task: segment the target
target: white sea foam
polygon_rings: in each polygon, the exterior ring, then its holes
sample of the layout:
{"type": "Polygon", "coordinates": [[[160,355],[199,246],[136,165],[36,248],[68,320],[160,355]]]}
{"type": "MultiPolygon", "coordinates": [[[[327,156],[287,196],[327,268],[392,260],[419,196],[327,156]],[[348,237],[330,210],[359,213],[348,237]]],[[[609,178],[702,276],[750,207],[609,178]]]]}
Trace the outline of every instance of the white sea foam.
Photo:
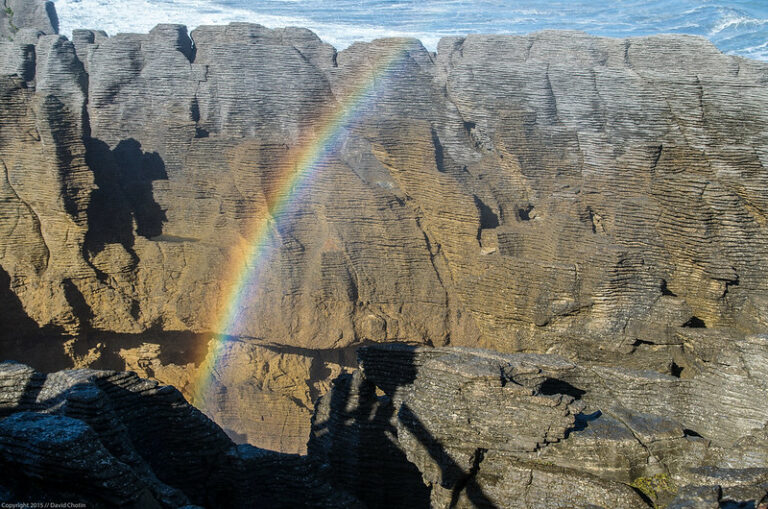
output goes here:
{"type": "Polygon", "coordinates": [[[154,0],[55,0],[60,20],[60,32],[71,37],[72,30],[80,28],[101,29],[112,35],[119,33],[146,33],[160,23],[176,23],[186,25],[190,31],[198,26],[227,24],[233,22],[248,22],[261,24],[269,28],[296,26],[308,28],[316,33],[325,41],[342,50],[356,41],[367,41],[387,37],[406,37],[419,39],[429,50],[434,50],[440,38],[454,33],[442,32],[428,33],[365,25],[354,25],[346,23],[321,23],[304,17],[267,14],[250,10],[220,6],[204,1],[177,0],[161,2],[154,0]]]}
{"type": "Polygon", "coordinates": [[[74,28],[96,28],[105,30],[111,35],[122,32],[146,33],[159,23],[181,23],[191,30],[198,26],[236,22],[253,22],[269,27],[298,26],[309,28],[338,49],[342,49],[357,41],[368,41],[383,37],[411,37],[419,39],[430,50],[435,50],[440,37],[473,33],[524,33],[545,29],[559,28],[584,30],[597,35],[630,36],[675,32],[707,36],[725,52],[768,61],[768,50],[763,43],[768,39],[768,7],[739,0],[712,0],[703,4],[696,0],[657,0],[648,7],[634,1],[616,0],[613,9],[598,8],[591,0],[520,0],[508,3],[491,0],[335,0],[331,2],[320,0],[54,0],[59,14],[62,33],[69,36],[74,28]]]}
{"type": "Polygon", "coordinates": [[[768,19],[759,19],[734,13],[727,13],[713,26],[709,34],[713,36],[730,29],[741,27],[745,27],[756,28],[762,25],[768,25],[768,19]]]}
{"type": "Polygon", "coordinates": [[[747,56],[751,58],[768,61],[768,40],[762,44],[750,47],[744,48],[741,52],[742,56],[747,56]]]}
{"type": "Polygon", "coordinates": [[[147,0],[56,0],[55,4],[60,20],[60,31],[65,35],[71,35],[72,29],[83,28],[96,28],[104,30],[111,35],[118,33],[146,33],[159,23],[177,23],[187,25],[190,30],[201,25],[226,24],[232,22],[252,22],[270,26],[306,26],[311,24],[311,20],[304,18],[259,13],[245,9],[218,6],[207,1],[173,0],[169,1],[147,0]]]}

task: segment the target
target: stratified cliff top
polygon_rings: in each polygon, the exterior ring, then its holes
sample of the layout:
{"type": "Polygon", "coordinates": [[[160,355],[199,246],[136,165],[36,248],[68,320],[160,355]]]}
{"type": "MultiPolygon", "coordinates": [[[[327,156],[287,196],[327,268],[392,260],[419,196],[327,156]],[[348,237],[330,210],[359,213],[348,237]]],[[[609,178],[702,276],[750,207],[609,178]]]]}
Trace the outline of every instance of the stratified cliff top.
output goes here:
{"type": "Polygon", "coordinates": [[[48,371],[72,366],[134,370],[177,386],[237,439],[284,451],[303,451],[314,399],[329,388],[329,380],[354,365],[352,349],[361,343],[403,341],[440,346],[481,346],[505,352],[556,353],[574,361],[647,369],[679,378],[697,369],[694,352],[704,337],[739,343],[749,336],[768,332],[768,64],[722,54],[706,40],[684,35],[617,40],[570,32],[445,38],[433,54],[415,40],[388,39],[356,44],[339,53],[307,30],[233,24],[187,31],[178,25],[160,25],[149,33],[116,35],[81,29],[71,39],[31,32],[0,44],[0,284],[2,355],[48,371]]]}
{"type": "Polygon", "coordinates": [[[1,0],[0,5],[0,40],[12,40],[20,36],[25,39],[30,35],[47,34],[57,34],[59,25],[54,3],[50,1],[38,0],[1,0]]]}

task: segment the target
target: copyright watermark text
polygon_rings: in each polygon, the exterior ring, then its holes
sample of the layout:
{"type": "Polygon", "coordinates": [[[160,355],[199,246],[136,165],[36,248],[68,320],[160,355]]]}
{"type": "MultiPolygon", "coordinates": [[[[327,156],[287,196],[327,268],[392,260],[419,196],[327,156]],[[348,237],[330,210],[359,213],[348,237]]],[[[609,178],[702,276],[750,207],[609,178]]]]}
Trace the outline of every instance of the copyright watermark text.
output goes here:
{"type": "Polygon", "coordinates": [[[0,504],[0,509],[84,509],[88,506],[84,503],[74,502],[5,502],[0,504]]]}

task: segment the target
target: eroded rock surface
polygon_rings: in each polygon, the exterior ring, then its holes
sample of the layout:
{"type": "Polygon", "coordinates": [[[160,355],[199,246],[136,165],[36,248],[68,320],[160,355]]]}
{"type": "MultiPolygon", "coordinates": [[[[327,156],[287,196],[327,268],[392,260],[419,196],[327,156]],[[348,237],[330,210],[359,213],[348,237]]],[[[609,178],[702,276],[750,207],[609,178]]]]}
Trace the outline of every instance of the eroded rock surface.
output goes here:
{"type": "Polygon", "coordinates": [[[235,445],[220,428],[187,402],[175,388],[140,378],[134,373],[87,370],[64,371],[44,376],[25,365],[0,362],[0,500],[5,503],[86,503],[90,507],[178,508],[194,504],[207,507],[265,507],[360,507],[354,498],[330,487],[321,469],[316,468],[307,458],[258,449],[248,445],[235,445]]]}
{"type": "MultiPolygon", "coordinates": [[[[136,370],[177,386],[236,437],[286,451],[303,452],[313,400],[340,371],[355,366],[346,352],[363,342],[413,341],[431,345],[481,346],[507,352],[555,352],[571,360],[653,370],[672,375],[728,369],[712,363],[685,364],[687,349],[711,353],[712,338],[768,333],[768,183],[765,169],[768,158],[768,65],[722,54],[701,37],[667,36],[618,40],[547,31],[526,36],[473,36],[443,39],[435,55],[414,40],[392,39],[356,44],[338,53],[307,30],[240,24],[187,31],[179,25],[162,25],[143,35],[78,30],[69,41],[57,35],[48,2],[5,0],[17,19],[29,19],[28,31],[0,44],[0,247],[1,358],[27,362],[46,372],[72,366],[136,370]],[[250,372],[243,362],[220,363],[219,333],[234,339],[239,354],[260,368],[250,372]],[[305,178],[289,191],[283,184],[315,154],[322,153],[305,178]],[[240,279],[244,256],[257,241],[263,252],[240,279]],[[231,313],[234,289],[242,297],[231,313]],[[264,426],[247,408],[265,415],[264,426]]],[[[756,421],[750,410],[738,410],[745,423],[756,421]]],[[[10,25],[0,11],[0,35],[10,25]]]]}
{"type": "Polygon", "coordinates": [[[44,0],[1,0],[0,5],[0,40],[4,41],[25,40],[33,40],[40,35],[46,34],[50,35],[58,33],[58,19],[53,2],[44,0]]]}
{"type": "MultiPolygon", "coordinates": [[[[429,348],[390,344],[359,349],[360,370],[335,379],[333,390],[318,403],[309,448],[310,456],[331,467],[333,485],[355,494],[370,507],[390,507],[398,503],[413,507],[566,508],[578,507],[627,508],[659,507],[682,508],[758,507],[768,502],[768,466],[763,459],[768,445],[760,440],[768,420],[762,394],[768,385],[766,377],[748,377],[749,368],[734,366],[731,372],[701,373],[684,380],[658,374],[573,363],[558,356],[535,354],[500,354],[485,350],[461,348],[429,348]],[[757,416],[753,422],[745,420],[738,410],[747,408],[757,416]],[[684,409],[695,404],[699,414],[711,419],[698,419],[684,409]],[[723,396],[740,390],[750,391],[757,397],[723,396]]],[[[757,364],[765,365],[767,351],[753,352],[757,364]]]]}

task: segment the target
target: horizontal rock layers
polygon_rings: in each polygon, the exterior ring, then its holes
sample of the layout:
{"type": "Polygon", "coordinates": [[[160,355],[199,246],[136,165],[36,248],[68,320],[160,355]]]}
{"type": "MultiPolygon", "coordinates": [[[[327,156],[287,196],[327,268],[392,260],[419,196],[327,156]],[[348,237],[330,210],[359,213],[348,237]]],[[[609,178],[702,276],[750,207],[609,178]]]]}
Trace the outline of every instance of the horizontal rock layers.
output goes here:
{"type": "Polygon", "coordinates": [[[1,0],[0,5],[0,40],[4,41],[25,40],[33,40],[43,34],[58,34],[58,19],[53,2],[44,0],[1,0]]]}
{"type": "MultiPolygon", "coordinates": [[[[241,24],[199,28],[188,35],[183,26],[160,25],[149,34],[108,36],[98,31],[75,31],[71,42],[55,34],[55,19],[49,16],[47,27],[28,21],[29,30],[0,45],[0,256],[1,354],[47,371],[68,367],[131,369],[177,386],[238,439],[291,452],[304,451],[313,401],[340,372],[354,368],[353,347],[364,342],[410,341],[424,344],[478,346],[509,352],[554,352],[572,360],[652,369],[681,377],[699,368],[686,362],[689,348],[707,348],[712,336],[740,341],[747,335],[766,332],[768,317],[766,194],[768,65],[723,55],[701,38],[672,36],[617,40],[550,31],[526,36],[474,36],[443,39],[435,55],[413,40],[393,39],[355,45],[339,53],[308,31],[241,24]],[[324,154],[292,189],[284,185],[316,152],[324,154]],[[248,263],[248,279],[235,277],[256,241],[264,254],[248,263]],[[223,325],[236,288],[241,296],[231,322],[223,325]]],[[[7,2],[15,16],[47,12],[45,2],[7,2]]]]}
{"type": "Polygon", "coordinates": [[[44,375],[24,365],[0,362],[0,499],[4,503],[84,503],[91,507],[175,508],[196,505],[208,507],[329,507],[360,507],[354,498],[330,487],[321,470],[314,467],[306,457],[276,453],[246,445],[236,446],[221,429],[185,400],[175,388],[137,377],[135,373],[86,370],[65,371],[44,375]]]}
{"type": "Polygon", "coordinates": [[[85,503],[92,507],[235,507],[420,508],[569,509],[576,508],[681,509],[764,508],[768,503],[768,413],[763,402],[767,392],[765,336],[754,336],[735,362],[736,350],[723,344],[724,355],[700,362],[732,363],[728,369],[713,373],[704,370],[685,380],[653,372],[575,363],[551,354],[504,354],[476,348],[435,348],[393,344],[359,348],[359,369],[336,377],[331,390],[317,401],[306,457],[280,453],[232,443],[223,429],[186,402],[179,391],[131,373],[82,369],[44,375],[23,364],[0,362],[0,500],[4,503],[85,503]]]}
{"type": "Polygon", "coordinates": [[[687,381],[649,371],[575,364],[558,356],[535,354],[503,354],[477,349],[418,348],[400,345],[366,347],[359,350],[360,370],[335,379],[333,388],[317,405],[309,447],[310,458],[329,466],[333,485],[356,495],[370,507],[606,508],[683,507],[694,509],[729,507],[761,507],[768,503],[768,448],[765,437],[768,414],[762,402],[768,385],[766,377],[757,373],[766,362],[765,337],[750,339],[750,353],[724,373],[702,372],[687,381]]]}

